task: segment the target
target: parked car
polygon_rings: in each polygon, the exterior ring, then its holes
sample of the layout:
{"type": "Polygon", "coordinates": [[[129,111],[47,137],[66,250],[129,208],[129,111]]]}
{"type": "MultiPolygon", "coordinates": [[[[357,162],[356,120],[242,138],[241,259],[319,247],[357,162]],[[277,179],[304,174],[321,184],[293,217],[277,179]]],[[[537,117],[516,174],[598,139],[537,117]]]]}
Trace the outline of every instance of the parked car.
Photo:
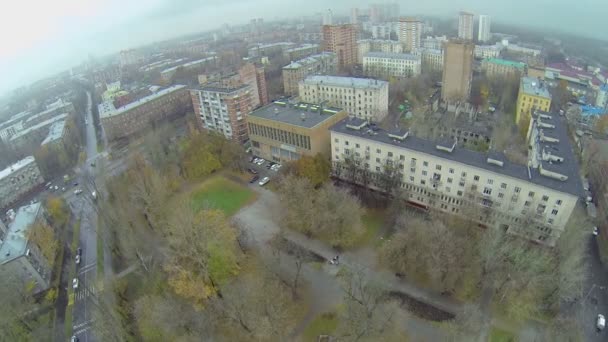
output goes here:
{"type": "Polygon", "coordinates": [[[250,181],[251,184],[252,182],[252,184],[256,182],[260,177],[257,175],[255,175],[255,177],[254,175],[250,181]]]}
{"type": "Polygon", "coordinates": [[[74,182],[73,185],[74,187],[78,186],[78,182],[74,182]]]}
{"type": "Polygon", "coordinates": [[[79,285],[79,283],[78,278],[74,278],[73,280],[72,287],[73,285],[73,289],[77,289],[79,285]]]}
{"type": "Polygon", "coordinates": [[[596,236],[599,234],[599,230],[597,226],[594,226],[593,229],[593,235],[596,236]]]}
{"type": "Polygon", "coordinates": [[[605,323],[606,323],[604,315],[600,314],[597,315],[596,323],[596,327],[598,332],[603,330],[605,327],[605,323]]]}
{"type": "Polygon", "coordinates": [[[75,257],[75,262],[77,265],[80,264],[81,259],[80,255],[77,254],[75,257]]]}
{"type": "Polygon", "coordinates": [[[270,178],[268,177],[264,177],[258,184],[261,186],[263,186],[269,182],[270,178]]]}
{"type": "Polygon", "coordinates": [[[253,174],[255,174],[253,175],[257,174],[259,173],[255,170],[251,168],[249,168],[248,171],[253,174]]]}
{"type": "Polygon", "coordinates": [[[78,195],[83,192],[81,189],[76,189],[75,191],[74,189],[74,194],[77,195],[78,195]]]}
{"type": "Polygon", "coordinates": [[[76,252],[77,254],[77,255],[81,256],[82,254],[82,249],[79,247],[78,247],[76,252]]]}
{"type": "Polygon", "coordinates": [[[73,337],[72,335],[70,342],[79,342],[79,341],[78,337],[74,335],[73,337]]]}

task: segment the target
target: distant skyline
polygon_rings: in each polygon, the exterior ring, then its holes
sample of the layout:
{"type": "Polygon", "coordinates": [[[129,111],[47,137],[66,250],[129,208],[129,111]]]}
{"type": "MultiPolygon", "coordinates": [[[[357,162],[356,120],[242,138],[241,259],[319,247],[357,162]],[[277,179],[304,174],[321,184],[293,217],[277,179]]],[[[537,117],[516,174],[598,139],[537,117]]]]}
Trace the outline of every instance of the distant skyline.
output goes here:
{"type": "MultiPolygon", "coordinates": [[[[331,2],[316,0],[310,0],[304,3],[299,1],[251,0],[151,0],[144,2],[138,1],[100,0],[56,0],[52,1],[30,0],[9,0],[0,4],[0,67],[0,94],[69,68],[85,60],[88,55],[103,56],[124,49],[216,28],[225,23],[237,25],[247,23],[251,18],[262,17],[266,20],[312,15],[331,8],[335,16],[348,15],[351,7],[366,8],[369,4],[383,1],[363,1],[335,0],[331,2]]],[[[606,40],[605,34],[600,28],[608,11],[608,3],[597,0],[579,0],[574,7],[571,2],[563,0],[515,0],[495,3],[484,0],[463,0],[456,3],[443,0],[428,0],[422,3],[408,4],[398,2],[401,6],[401,15],[421,15],[457,18],[458,11],[463,10],[492,16],[493,23],[505,23],[560,32],[566,32],[587,37],[606,40]]]]}

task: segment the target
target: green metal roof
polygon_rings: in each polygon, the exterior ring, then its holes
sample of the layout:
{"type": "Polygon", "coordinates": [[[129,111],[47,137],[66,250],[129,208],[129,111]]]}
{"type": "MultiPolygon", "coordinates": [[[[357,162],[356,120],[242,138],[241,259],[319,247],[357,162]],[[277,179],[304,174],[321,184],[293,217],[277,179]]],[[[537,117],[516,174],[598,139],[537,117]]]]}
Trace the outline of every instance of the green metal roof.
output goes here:
{"type": "Polygon", "coordinates": [[[497,64],[502,65],[513,67],[523,69],[526,67],[526,64],[522,62],[512,61],[503,59],[495,58],[489,58],[485,60],[489,63],[497,64]]]}

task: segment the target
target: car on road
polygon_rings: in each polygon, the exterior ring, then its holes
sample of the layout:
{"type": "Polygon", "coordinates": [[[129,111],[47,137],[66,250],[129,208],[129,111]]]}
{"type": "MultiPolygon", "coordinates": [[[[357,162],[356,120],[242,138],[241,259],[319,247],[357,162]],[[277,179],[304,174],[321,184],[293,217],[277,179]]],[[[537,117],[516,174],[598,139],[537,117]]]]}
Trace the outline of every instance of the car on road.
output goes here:
{"type": "Polygon", "coordinates": [[[74,189],[74,194],[77,195],[81,194],[83,191],[80,189],[76,189],[75,191],[74,189]]]}
{"type": "Polygon", "coordinates": [[[264,177],[258,184],[261,186],[263,186],[269,182],[270,178],[268,177],[264,177]]]}
{"type": "Polygon", "coordinates": [[[604,315],[600,314],[597,315],[596,323],[596,327],[598,331],[598,332],[604,330],[606,321],[604,315]]]}
{"type": "Polygon", "coordinates": [[[251,184],[255,183],[260,177],[257,175],[255,175],[255,177],[254,175],[250,181],[251,184]]]}
{"type": "Polygon", "coordinates": [[[74,335],[74,336],[71,337],[70,342],[79,342],[79,341],[78,337],[74,335]]]}
{"type": "Polygon", "coordinates": [[[82,254],[82,248],[78,247],[76,252],[77,254],[77,255],[81,256],[82,254]]]}
{"type": "Polygon", "coordinates": [[[256,163],[256,164],[261,166],[262,165],[264,164],[265,160],[261,158],[258,158],[257,162],[256,163]]]}
{"type": "Polygon", "coordinates": [[[81,257],[79,257],[81,256],[77,254],[75,257],[75,262],[77,265],[80,264],[81,257]]]}
{"type": "Polygon", "coordinates": [[[595,236],[599,235],[599,230],[597,226],[594,226],[593,229],[593,235],[595,236]]]}
{"type": "Polygon", "coordinates": [[[250,173],[256,175],[254,174],[258,174],[258,173],[255,169],[249,168],[248,170],[250,173]]]}
{"type": "Polygon", "coordinates": [[[50,182],[49,182],[44,186],[47,188],[51,188],[52,187],[52,183],[50,182]]]}
{"type": "Polygon", "coordinates": [[[53,188],[53,191],[57,191],[59,188],[56,184],[53,188]]]}
{"type": "Polygon", "coordinates": [[[79,285],[79,283],[78,278],[74,278],[72,283],[73,289],[77,289],[79,285]]]}
{"type": "Polygon", "coordinates": [[[74,182],[73,185],[74,187],[78,186],[78,182],[74,182]]]}
{"type": "Polygon", "coordinates": [[[277,164],[279,163],[272,165],[270,169],[271,169],[271,170],[276,172],[277,171],[281,168],[281,164],[277,164]]]}

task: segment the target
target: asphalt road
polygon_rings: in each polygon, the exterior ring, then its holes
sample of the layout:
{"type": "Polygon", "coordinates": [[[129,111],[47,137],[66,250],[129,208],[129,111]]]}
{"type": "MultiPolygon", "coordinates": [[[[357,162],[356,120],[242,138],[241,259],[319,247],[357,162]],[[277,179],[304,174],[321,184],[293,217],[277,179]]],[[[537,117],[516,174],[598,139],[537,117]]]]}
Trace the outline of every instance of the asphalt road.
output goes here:
{"type": "Polygon", "coordinates": [[[601,332],[596,331],[596,318],[599,313],[608,316],[608,273],[600,261],[597,243],[591,238],[588,243],[589,259],[588,257],[589,277],[583,290],[583,298],[580,302],[576,304],[578,309],[577,316],[578,322],[583,332],[584,337],[584,341],[595,341],[599,342],[608,340],[608,329],[601,332]]]}
{"type": "Polygon", "coordinates": [[[77,336],[83,342],[95,341],[93,334],[93,312],[95,300],[95,295],[98,289],[97,278],[97,215],[94,207],[95,203],[92,197],[92,186],[87,181],[87,175],[94,175],[96,170],[91,164],[95,161],[98,155],[96,133],[91,109],[92,105],[91,93],[87,93],[87,110],[86,115],[87,121],[86,128],[86,162],[79,171],[77,176],[79,187],[83,192],[79,195],[74,195],[72,203],[73,208],[77,210],[76,214],[81,217],[79,246],[82,250],[81,262],[77,267],[77,276],[79,280],[79,285],[75,292],[74,305],[72,313],[73,317],[73,335],[77,336]]]}

